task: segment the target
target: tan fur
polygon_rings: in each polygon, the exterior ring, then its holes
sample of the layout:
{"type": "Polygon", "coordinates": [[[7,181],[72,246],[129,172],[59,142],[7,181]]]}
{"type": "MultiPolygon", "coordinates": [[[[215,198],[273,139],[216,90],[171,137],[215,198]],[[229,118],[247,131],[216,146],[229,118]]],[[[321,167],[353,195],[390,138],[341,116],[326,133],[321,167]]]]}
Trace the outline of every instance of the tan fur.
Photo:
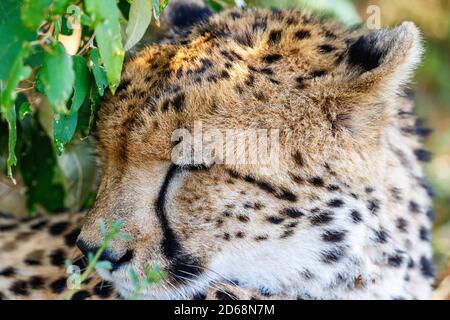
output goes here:
{"type": "MultiPolygon", "coordinates": [[[[350,62],[349,48],[364,32],[350,31],[335,23],[323,21],[298,11],[271,12],[260,10],[247,10],[219,13],[171,43],[152,45],[142,50],[126,64],[122,78],[123,87],[113,96],[109,95],[100,110],[98,124],[98,147],[103,173],[96,203],[88,214],[79,238],[93,248],[100,244],[97,219],[122,219],[125,223],[124,231],[133,236],[132,242],[115,241],[111,252],[118,257],[133,249],[132,265],[141,276],[145,265],[157,264],[165,271],[173,263],[165,256],[161,243],[164,233],[155,211],[160,190],[171,162],[172,132],[183,127],[192,132],[194,121],[201,121],[205,129],[279,129],[281,152],[279,167],[241,164],[212,165],[208,170],[184,170],[168,190],[167,219],[183,249],[204,268],[211,270],[231,252],[244,252],[274,243],[277,247],[288,246],[291,238],[321,236],[313,225],[315,214],[336,197],[346,204],[334,212],[341,224],[348,223],[347,237],[350,242],[338,248],[357,256],[360,271],[346,271],[345,264],[329,271],[344,274],[346,290],[322,295],[319,291],[301,292],[282,281],[272,289],[273,297],[348,298],[386,298],[383,289],[391,279],[397,279],[398,294],[411,298],[426,296],[429,279],[424,280],[419,266],[409,272],[404,265],[400,271],[387,271],[386,256],[401,247],[417,262],[422,255],[430,256],[429,245],[396,231],[396,220],[407,213],[410,198],[420,205],[421,214],[405,217],[412,231],[430,224],[425,212],[432,206],[426,191],[418,182],[423,175],[412,151],[421,147],[416,138],[402,132],[402,128],[414,125],[412,116],[401,116],[400,111],[411,112],[412,103],[401,94],[421,54],[420,36],[415,26],[409,22],[380,34],[377,44],[385,53],[377,67],[365,72],[350,62]],[[388,230],[390,245],[374,244],[373,233],[381,229],[388,230]],[[365,223],[352,225],[350,214],[352,206],[361,212],[365,223]],[[295,208],[306,214],[300,220],[283,214],[289,208],[295,208]],[[400,189],[399,199],[393,199],[393,187],[400,189]],[[378,207],[367,210],[374,198],[378,207]],[[399,280],[407,275],[410,280],[399,280]]],[[[232,279],[218,276],[206,287],[199,288],[209,298],[214,298],[214,287],[227,287],[232,279]]],[[[144,293],[149,297],[166,297],[172,286],[184,286],[169,278],[166,289],[155,287],[144,293]]],[[[234,286],[237,298],[256,297],[260,287],[234,286]]],[[[114,281],[127,283],[127,271],[116,271],[114,281]]],[[[311,257],[318,257],[324,252],[310,248],[311,257]]],[[[304,278],[312,270],[304,269],[304,278]]]]}

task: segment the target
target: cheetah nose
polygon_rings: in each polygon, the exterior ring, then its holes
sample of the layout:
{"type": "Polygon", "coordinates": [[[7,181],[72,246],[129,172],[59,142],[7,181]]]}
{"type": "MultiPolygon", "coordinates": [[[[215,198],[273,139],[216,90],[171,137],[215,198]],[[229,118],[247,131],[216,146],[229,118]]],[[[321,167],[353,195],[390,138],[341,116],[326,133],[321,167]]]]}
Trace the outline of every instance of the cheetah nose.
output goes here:
{"type": "MultiPolygon", "coordinates": [[[[121,254],[115,253],[110,250],[106,250],[101,253],[99,260],[105,260],[110,262],[112,266],[112,271],[117,269],[123,264],[130,261],[133,257],[133,250],[128,250],[121,254]]],[[[97,247],[88,245],[85,241],[80,239],[75,243],[83,254],[86,258],[90,252],[95,255],[95,253],[100,249],[97,247]]]]}

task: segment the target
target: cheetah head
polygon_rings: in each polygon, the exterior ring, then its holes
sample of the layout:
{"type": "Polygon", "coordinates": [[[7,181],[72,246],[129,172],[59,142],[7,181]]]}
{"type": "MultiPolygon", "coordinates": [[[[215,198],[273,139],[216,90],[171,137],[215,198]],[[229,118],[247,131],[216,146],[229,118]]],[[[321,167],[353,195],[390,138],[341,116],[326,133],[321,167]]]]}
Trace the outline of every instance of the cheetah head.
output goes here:
{"type": "MultiPolygon", "coordinates": [[[[83,252],[95,250],[102,242],[97,220],[123,220],[125,232],[133,237],[130,241],[114,240],[102,257],[113,262],[113,269],[100,274],[113,282],[124,296],[132,293],[129,271],[130,266],[142,277],[147,266],[158,266],[168,274],[165,279],[142,290],[141,298],[183,298],[198,294],[215,283],[228,281],[255,288],[265,287],[272,291],[298,291],[305,279],[315,272],[317,277],[328,277],[330,267],[343,274],[358,267],[358,250],[346,242],[357,236],[346,229],[346,221],[339,213],[352,207],[351,220],[365,219],[366,199],[357,193],[378,183],[386,170],[386,148],[403,87],[420,58],[421,42],[418,30],[412,23],[404,23],[395,28],[372,31],[351,30],[298,11],[271,12],[258,10],[235,10],[211,16],[188,31],[182,30],[173,39],[144,48],[126,64],[120,85],[115,95],[107,97],[100,110],[98,124],[98,151],[102,169],[102,176],[95,204],[88,214],[78,241],[83,252]],[[201,141],[202,149],[190,145],[186,154],[174,159],[174,149],[184,142],[176,132],[194,135],[195,123],[201,124],[203,132],[214,129],[225,137],[227,130],[277,130],[277,149],[276,157],[265,163],[230,162],[216,152],[212,157],[202,157],[212,142],[203,137],[201,141]],[[333,221],[335,225],[329,230],[314,226],[324,226],[333,221]],[[193,162],[195,152],[200,155],[199,161],[193,162]]],[[[237,145],[231,148],[237,155],[256,147],[259,135],[250,146],[237,145]]],[[[388,197],[381,192],[380,199],[388,197]]]]}

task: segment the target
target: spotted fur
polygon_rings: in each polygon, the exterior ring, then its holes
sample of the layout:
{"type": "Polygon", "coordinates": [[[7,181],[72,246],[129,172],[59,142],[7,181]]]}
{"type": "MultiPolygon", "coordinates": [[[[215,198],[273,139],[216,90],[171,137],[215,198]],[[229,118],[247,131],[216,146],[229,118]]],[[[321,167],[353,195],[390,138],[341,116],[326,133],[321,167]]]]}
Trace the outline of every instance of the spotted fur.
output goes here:
{"type": "MultiPolygon", "coordinates": [[[[412,113],[413,101],[405,88],[421,54],[421,37],[416,27],[408,21],[395,28],[373,31],[351,30],[300,11],[234,10],[212,15],[202,7],[199,18],[171,29],[161,42],[142,49],[126,64],[120,85],[115,95],[108,95],[100,110],[98,122],[98,149],[103,172],[96,203],[86,216],[77,243],[84,253],[100,246],[97,219],[123,219],[124,231],[133,236],[133,241],[115,241],[103,258],[113,262],[113,270],[100,272],[110,291],[93,280],[90,286],[77,294],[77,298],[103,298],[125,297],[133,293],[127,272],[130,265],[142,276],[145,265],[157,265],[169,274],[165,280],[142,291],[140,298],[256,299],[262,298],[309,299],[405,299],[427,298],[434,279],[430,234],[432,211],[429,189],[418,161],[429,160],[429,154],[422,149],[421,140],[426,131],[418,126],[412,113]],[[280,129],[281,166],[203,164],[198,166],[171,163],[172,132],[180,127],[192,131],[194,121],[202,121],[205,129],[251,128],[280,129]]],[[[71,256],[81,218],[58,217],[24,222],[3,218],[0,227],[0,298],[61,298],[65,281],[63,261],[71,256]]],[[[196,7],[183,8],[195,16],[196,7]]]]}

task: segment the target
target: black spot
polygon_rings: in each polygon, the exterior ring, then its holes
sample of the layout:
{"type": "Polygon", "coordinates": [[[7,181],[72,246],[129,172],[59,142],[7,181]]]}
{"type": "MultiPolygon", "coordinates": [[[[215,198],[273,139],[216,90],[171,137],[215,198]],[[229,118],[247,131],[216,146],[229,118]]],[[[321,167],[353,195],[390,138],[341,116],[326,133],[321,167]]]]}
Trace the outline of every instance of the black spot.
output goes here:
{"type": "Polygon", "coordinates": [[[235,59],[233,55],[228,52],[224,50],[221,50],[220,53],[223,57],[225,57],[228,61],[233,62],[235,59]]]}
{"type": "Polygon", "coordinates": [[[316,70],[314,71],[310,74],[310,78],[314,78],[323,76],[327,74],[327,71],[325,70],[316,70]]]}
{"type": "Polygon", "coordinates": [[[327,186],[327,190],[332,191],[336,191],[340,190],[340,187],[339,186],[334,184],[331,184],[327,186]]]}
{"type": "Polygon", "coordinates": [[[258,101],[267,102],[267,98],[264,94],[263,92],[258,92],[254,93],[254,96],[258,101]]]}
{"type": "Polygon", "coordinates": [[[50,254],[50,260],[52,265],[57,266],[63,266],[65,262],[66,258],[66,255],[64,250],[60,249],[55,249],[57,250],[53,250],[50,254]]]}
{"type": "Polygon", "coordinates": [[[367,206],[368,210],[373,214],[376,215],[380,207],[379,200],[375,199],[371,199],[373,200],[369,200],[367,206]]]}
{"type": "Polygon", "coordinates": [[[19,226],[16,224],[9,224],[5,225],[0,225],[0,232],[9,231],[11,231],[17,228],[19,226]]]}
{"type": "Polygon", "coordinates": [[[394,255],[390,255],[387,260],[388,264],[389,265],[393,267],[400,267],[403,262],[403,257],[401,255],[395,254],[394,255]]]}
{"type": "Polygon", "coordinates": [[[366,36],[362,36],[354,43],[350,46],[348,54],[349,58],[348,62],[352,65],[360,67],[364,72],[366,72],[378,67],[380,64],[383,57],[383,52],[379,50],[375,44],[377,40],[375,37],[366,36]]]}
{"type": "Polygon", "coordinates": [[[245,232],[240,231],[236,232],[235,236],[238,238],[244,238],[245,234],[243,233],[245,232]]]}
{"type": "Polygon", "coordinates": [[[427,162],[431,161],[432,157],[432,153],[424,149],[418,149],[414,150],[415,157],[420,161],[427,162]]]}
{"type": "Polygon", "coordinates": [[[274,72],[273,71],[271,68],[265,67],[267,68],[262,68],[258,71],[260,72],[267,75],[273,75],[274,72]]]}
{"type": "Polygon", "coordinates": [[[230,74],[227,72],[229,71],[223,70],[220,75],[220,77],[224,79],[228,79],[230,78],[230,74]]]}
{"type": "Polygon", "coordinates": [[[322,178],[320,177],[314,177],[309,180],[309,183],[315,186],[316,187],[322,187],[324,186],[324,182],[322,178]]]}
{"type": "Polygon", "coordinates": [[[359,223],[363,221],[362,216],[360,212],[356,210],[352,210],[351,212],[351,216],[354,223],[359,223]]]}
{"type": "Polygon", "coordinates": [[[384,229],[380,229],[380,230],[375,231],[375,241],[379,242],[380,243],[386,243],[388,239],[388,234],[384,229]]]}
{"type": "Polygon", "coordinates": [[[266,235],[258,235],[260,236],[256,236],[254,239],[257,241],[259,241],[268,240],[268,236],[266,235]]]}
{"type": "Polygon", "coordinates": [[[246,86],[252,87],[254,84],[254,82],[255,78],[253,74],[250,74],[246,80],[245,83],[246,86]]]}
{"type": "Polygon", "coordinates": [[[0,218],[7,219],[14,219],[14,215],[12,214],[0,211],[0,218]]]}
{"type": "Polygon", "coordinates": [[[424,241],[430,241],[430,233],[429,229],[423,226],[421,226],[419,232],[420,239],[424,241]]]}
{"type": "Polygon", "coordinates": [[[424,256],[422,256],[420,260],[420,264],[421,272],[425,277],[434,278],[435,276],[435,270],[434,265],[431,259],[429,259],[424,256]]]}
{"type": "Polygon", "coordinates": [[[227,241],[229,241],[231,238],[230,234],[225,232],[223,236],[223,239],[227,241]]]}
{"type": "Polygon", "coordinates": [[[205,58],[201,58],[203,59],[200,59],[200,61],[202,65],[202,67],[206,68],[207,69],[212,67],[213,66],[213,62],[212,64],[211,60],[205,58]]]}
{"type": "Polygon", "coordinates": [[[340,242],[344,240],[346,233],[346,231],[339,231],[333,230],[329,230],[322,234],[322,237],[323,241],[330,242],[340,242]]]}
{"type": "Polygon", "coordinates": [[[408,222],[408,221],[401,217],[397,219],[396,225],[399,230],[403,232],[407,232],[408,222]]]}
{"type": "Polygon", "coordinates": [[[240,222],[247,222],[249,221],[249,217],[244,215],[240,215],[237,217],[240,222]]]}
{"type": "Polygon", "coordinates": [[[4,268],[4,269],[0,271],[0,276],[10,277],[15,275],[16,273],[16,269],[12,267],[8,267],[4,268]]]}
{"type": "Polygon", "coordinates": [[[435,221],[436,217],[436,215],[433,209],[431,208],[430,208],[426,211],[426,215],[430,221],[435,221]]]}
{"type": "Polygon", "coordinates": [[[253,34],[246,30],[243,31],[239,33],[235,33],[233,37],[236,42],[244,46],[251,47],[253,47],[254,43],[253,38],[253,34]]]}
{"type": "Polygon", "coordinates": [[[280,30],[271,30],[269,34],[269,44],[272,45],[279,43],[281,40],[282,31],[280,30]]]}
{"type": "Polygon", "coordinates": [[[327,264],[334,263],[338,262],[343,256],[344,252],[341,249],[337,248],[335,249],[334,249],[322,252],[322,261],[327,264]]]}
{"type": "Polygon", "coordinates": [[[42,264],[43,252],[42,250],[35,250],[27,255],[24,260],[25,264],[32,266],[40,265],[42,264]]]}
{"type": "Polygon", "coordinates": [[[231,12],[230,11],[229,16],[234,20],[241,18],[241,14],[238,12],[231,12]]]}
{"type": "Polygon", "coordinates": [[[287,216],[291,218],[299,218],[305,215],[304,214],[304,213],[296,209],[292,208],[285,208],[280,211],[280,214],[283,215],[287,216]]]}
{"type": "Polygon", "coordinates": [[[73,294],[71,300],[84,300],[90,297],[90,293],[88,291],[84,290],[80,290],[73,294]]]}
{"type": "Polygon", "coordinates": [[[297,151],[293,154],[293,158],[296,164],[300,166],[304,166],[305,162],[305,161],[302,155],[299,151],[297,151]]]}
{"type": "Polygon", "coordinates": [[[410,257],[408,261],[408,263],[407,267],[410,269],[414,268],[415,264],[414,260],[410,257]]]}
{"type": "Polygon", "coordinates": [[[29,295],[28,287],[28,283],[26,281],[22,280],[17,280],[11,285],[9,289],[13,294],[18,295],[25,296],[29,295]]]}
{"type": "Polygon", "coordinates": [[[320,225],[326,224],[331,221],[333,220],[333,215],[331,212],[327,211],[323,211],[318,214],[311,217],[310,220],[311,224],[315,226],[320,225]]]}
{"type": "Polygon", "coordinates": [[[273,193],[275,192],[275,188],[269,183],[264,181],[258,181],[257,184],[258,187],[263,190],[269,193],[273,193]]]}
{"type": "Polygon", "coordinates": [[[202,292],[199,292],[195,294],[192,298],[192,300],[205,300],[206,298],[206,294],[202,292]]]}
{"type": "Polygon", "coordinates": [[[373,191],[374,193],[374,188],[370,187],[366,187],[365,190],[366,193],[371,194],[373,191]]]}
{"type": "Polygon", "coordinates": [[[329,207],[336,208],[342,207],[344,203],[341,199],[334,199],[330,201],[329,200],[328,205],[329,207]]]}
{"type": "Polygon", "coordinates": [[[172,103],[176,111],[181,111],[183,108],[185,99],[185,95],[184,93],[180,93],[173,99],[172,103]]]}
{"type": "Polygon", "coordinates": [[[81,229],[80,228],[76,228],[64,236],[65,244],[70,247],[71,247],[75,246],[76,240],[77,239],[79,234],[81,231],[81,229]]]}
{"type": "Polygon", "coordinates": [[[37,222],[31,225],[30,224],[30,229],[35,230],[40,230],[45,227],[48,223],[46,220],[42,220],[42,221],[37,222]]]}
{"type": "Polygon", "coordinates": [[[51,289],[53,293],[58,294],[64,291],[67,287],[67,278],[65,277],[61,277],[51,283],[50,284],[50,289],[51,289]]]}
{"type": "Polygon", "coordinates": [[[262,57],[263,62],[268,63],[268,64],[273,63],[279,61],[282,57],[282,55],[280,54],[270,54],[262,57]]]}
{"type": "Polygon", "coordinates": [[[311,34],[310,31],[302,29],[299,29],[294,35],[297,40],[301,40],[305,39],[310,38],[311,34]]]}
{"type": "Polygon", "coordinates": [[[208,19],[212,12],[208,7],[195,4],[179,2],[174,4],[172,9],[170,12],[169,20],[172,25],[181,29],[198,24],[208,19]]]}
{"type": "Polygon", "coordinates": [[[421,211],[421,209],[418,203],[414,201],[411,200],[409,203],[409,211],[415,213],[420,213],[421,211]]]}
{"type": "Polygon", "coordinates": [[[232,293],[228,291],[224,290],[222,291],[216,291],[215,296],[218,300],[237,300],[238,298],[232,293]]]}
{"type": "Polygon", "coordinates": [[[285,189],[281,189],[279,194],[276,195],[277,198],[283,200],[289,201],[290,202],[296,202],[297,200],[297,196],[290,191],[285,189]]]}
{"type": "Polygon", "coordinates": [[[271,291],[267,288],[265,287],[263,287],[259,289],[260,294],[265,297],[271,297],[272,295],[271,291]]]}
{"type": "Polygon", "coordinates": [[[120,83],[116,90],[116,93],[118,93],[122,91],[127,89],[127,88],[131,82],[130,79],[123,79],[120,83]]]}
{"type": "Polygon", "coordinates": [[[277,85],[281,83],[281,82],[275,79],[271,78],[269,78],[269,81],[274,84],[278,84],[277,85]]]}
{"type": "Polygon", "coordinates": [[[335,50],[336,48],[333,47],[333,46],[326,44],[322,45],[321,44],[318,48],[320,53],[325,54],[329,53],[335,50]]]}
{"type": "Polygon", "coordinates": [[[57,236],[55,235],[60,235],[65,232],[65,231],[69,225],[69,223],[64,221],[62,222],[58,222],[51,225],[49,229],[49,233],[52,235],[57,236]]]}
{"type": "Polygon", "coordinates": [[[36,275],[29,278],[29,284],[32,289],[41,289],[44,285],[44,278],[40,276],[36,275]]]}
{"type": "Polygon", "coordinates": [[[298,222],[294,221],[295,222],[291,222],[285,225],[285,228],[289,229],[291,228],[295,228],[298,224],[298,222]]]}
{"type": "Polygon", "coordinates": [[[279,224],[285,220],[282,218],[281,218],[274,216],[269,216],[271,217],[267,217],[267,221],[273,224],[279,224]]]}

